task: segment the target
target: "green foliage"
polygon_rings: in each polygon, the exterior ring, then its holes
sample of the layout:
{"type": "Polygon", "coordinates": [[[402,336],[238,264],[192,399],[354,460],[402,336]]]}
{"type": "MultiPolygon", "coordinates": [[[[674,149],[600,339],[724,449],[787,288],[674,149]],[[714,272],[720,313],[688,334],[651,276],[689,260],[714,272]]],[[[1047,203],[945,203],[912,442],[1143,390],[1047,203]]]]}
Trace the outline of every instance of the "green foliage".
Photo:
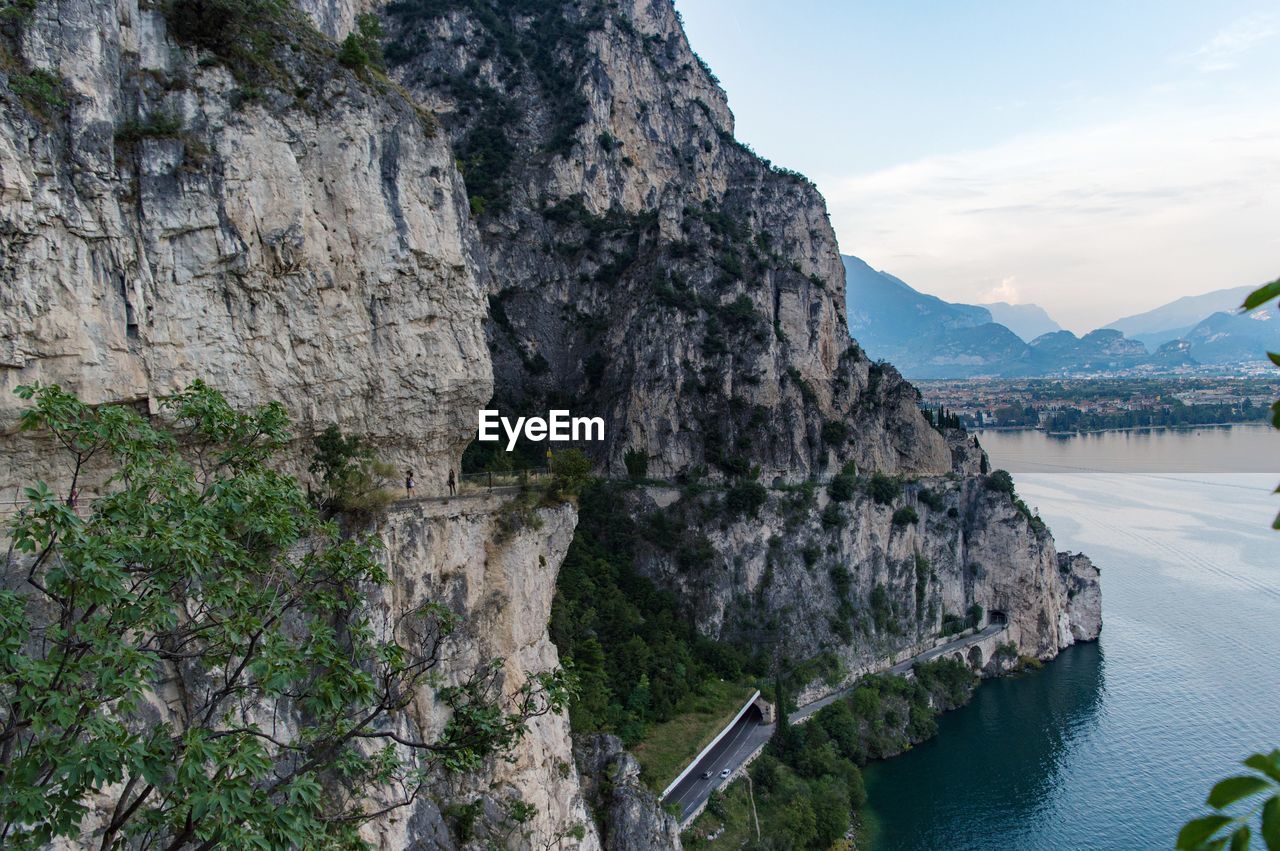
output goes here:
{"type": "Polygon", "coordinates": [[[153,113],[143,119],[130,119],[118,127],[115,133],[115,138],[118,143],[129,145],[145,138],[177,138],[182,134],[183,124],[181,117],[174,114],[160,111],[153,113]]]}
{"type": "Polygon", "coordinates": [[[895,625],[895,613],[886,588],[884,584],[877,582],[871,591],[868,602],[869,606],[877,631],[883,633],[891,631],[895,625]]]}
{"type": "Polygon", "coordinates": [[[43,69],[35,69],[28,73],[13,73],[9,75],[8,82],[10,90],[19,97],[31,111],[46,119],[52,118],[53,114],[66,108],[68,104],[66,86],[60,78],[43,69]]]}
{"type": "Polygon", "coordinates": [[[903,488],[901,482],[898,478],[885,475],[879,472],[874,472],[868,483],[868,491],[874,501],[879,504],[886,505],[891,504],[901,496],[903,488]]]}
{"type": "Polygon", "coordinates": [[[830,420],[825,422],[822,428],[821,435],[824,443],[830,446],[841,446],[847,442],[849,435],[849,431],[848,426],[845,422],[837,420],[830,420]]]}
{"type": "Polygon", "coordinates": [[[23,430],[51,434],[65,454],[72,489],[88,461],[111,470],[83,517],[41,481],[25,489],[27,503],[10,523],[12,544],[0,590],[0,834],[7,848],[42,848],[60,836],[75,841],[91,800],[110,812],[100,846],[190,848],[360,848],[357,830],[375,808],[407,805],[420,791],[429,772],[466,772],[515,745],[530,717],[563,709],[570,695],[560,672],[536,675],[507,699],[499,686],[500,660],[483,666],[456,686],[435,688],[441,648],[458,619],[440,604],[427,603],[402,615],[390,630],[374,630],[361,588],[387,582],[371,538],[341,536],[334,525],[321,522],[294,478],[278,472],[281,451],[290,443],[287,418],[278,403],[238,413],[216,392],[198,381],[164,402],[162,417],[152,423],[125,406],[90,407],[55,386],[19,387],[19,395],[33,403],[20,417],[23,430]],[[433,689],[451,717],[437,737],[425,742],[401,736],[393,720],[423,689],[433,689]],[[367,812],[364,802],[370,789],[388,790],[367,812]],[[264,726],[269,705],[280,725],[264,726]]]}
{"type": "Polygon", "coordinates": [[[295,90],[298,81],[288,66],[300,55],[304,54],[314,61],[322,61],[331,55],[328,41],[316,31],[304,13],[288,0],[170,0],[164,7],[169,32],[179,41],[211,53],[232,72],[244,91],[253,92],[268,86],[287,91],[295,90]]]}
{"type": "Polygon", "coordinates": [[[642,524],[632,518],[623,501],[624,485],[596,481],[580,494],[578,527],[558,577],[549,630],[562,658],[571,663],[580,687],[569,708],[574,731],[606,730],[615,732],[631,745],[640,740],[649,724],[669,720],[685,697],[699,693],[713,677],[739,681],[748,662],[741,649],[699,636],[676,594],[656,586],[636,569],[637,552],[647,537],[668,546],[690,548],[676,555],[684,569],[695,569],[710,558],[709,542],[698,543],[688,530],[671,524],[663,513],[642,524]]]}
{"type": "Polygon", "coordinates": [[[524,120],[512,101],[512,89],[534,90],[545,111],[545,132],[541,140],[544,152],[561,156],[571,149],[586,115],[587,103],[577,83],[591,52],[586,45],[590,34],[602,27],[605,19],[599,9],[582,10],[561,4],[550,4],[536,0],[397,0],[386,7],[387,15],[396,22],[397,38],[386,46],[386,60],[393,65],[403,65],[428,52],[436,38],[435,19],[460,12],[478,24],[470,37],[476,52],[492,62],[505,91],[497,90],[468,73],[446,77],[442,83],[457,102],[459,117],[468,121],[468,129],[456,147],[470,196],[484,199],[484,210],[491,214],[506,210],[510,202],[510,182],[517,149],[511,137],[524,120]]]}
{"type": "Polygon", "coordinates": [[[846,502],[853,498],[857,490],[857,475],[851,467],[847,467],[831,479],[828,488],[828,494],[834,502],[846,502]]]}
{"type": "Polygon", "coordinates": [[[338,59],[344,66],[356,70],[372,67],[382,71],[384,64],[381,40],[384,34],[381,24],[377,16],[371,13],[363,13],[356,18],[356,30],[349,34],[343,42],[338,53],[338,59]]]}
{"type": "Polygon", "coordinates": [[[924,605],[931,576],[931,567],[927,558],[917,552],[914,557],[916,614],[918,620],[922,620],[924,616],[924,605]]]}
{"type": "Polygon", "coordinates": [[[768,500],[768,492],[764,485],[755,480],[741,479],[732,484],[725,493],[725,508],[731,515],[755,517],[768,500]]]}
{"type": "Polygon", "coordinates": [[[899,526],[904,526],[918,523],[919,519],[918,514],[914,508],[910,506],[903,506],[895,511],[892,517],[892,524],[899,526]]]}
{"type": "Polygon", "coordinates": [[[550,462],[551,482],[548,493],[554,498],[566,499],[577,496],[591,482],[593,470],[592,461],[580,450],[572,448],[554,453],[550,462]]]}
{"type": "Polygon", "coordinates": [[[1014,483],[1011,475],[1006,470],[996,470],[987,475],[985,482],[985,487],[991,491],[1013,495],[1015,491],[1014,483]]]}
{"type": "Polygon", "coordinates": [[[914,679],[885,675],[864,677],[850,695],[825,707],[802,726],[779,725],[764,754],[753,763],[751,770],[764,842],[755,847],[828,849],[836,845],[849,829],[852,813],[865,805],[867,795],[859,765],[895,754],[936,733],[935,714],[967,702],[978,680],[963,663],[939,661],[917,666],[914,679]]]}
{"type": "Polygon", "coordinates": [[[307,470],[320,478],[321,490],[313,496],[319,507],[330,513],[341,512],[364,514],[376,512],[384,508],[394,500],[395,493],[388,487],[396,474],[395,469],[377,459],[372,446],[359,436],[343,434],[336,425],[331,423],[315,439],[314,456],[307,470]]]}
{"type": "Polygon", "coordinates": [[[1215,812],[1210,815],[1191,820],[1184,825],[1178,834],[1176,848],[1180,851],[1215,851],[1226,848],[1229,841],[1231,850],[1248,849],[1256,829],[1269,851],[1280,849],[1280,750],[1273,750],[1269,754],[1255,753],[1242,762],[1252,773],[1227,778],[1214,785],[1205,801],[1215,812]]]}
{"type": "Polygon", "coordinates": [[[640,481],[646,479],[648,475],[648,455],[645,451],[636,449],[627,449],[624,453],[624,464],[629,478],[635,481],[640,481]]]}
{"type": "Polygon", "coordinates": [[[941,511],[945,509],[946,505],[942,495],[928,488],[921,488],[918,494],[919,502],[934,511],[941,511]]]}

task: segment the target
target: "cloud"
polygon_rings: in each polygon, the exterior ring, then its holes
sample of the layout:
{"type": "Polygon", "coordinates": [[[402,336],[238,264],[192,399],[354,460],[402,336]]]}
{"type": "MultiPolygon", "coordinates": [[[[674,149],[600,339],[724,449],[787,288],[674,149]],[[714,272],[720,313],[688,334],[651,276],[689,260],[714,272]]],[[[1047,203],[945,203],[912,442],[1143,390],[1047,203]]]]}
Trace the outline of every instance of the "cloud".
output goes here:
{"type": "Polygon", "coordinates": [[[1012,304],[1020,304],[1019,291],[1015,284],[1016,276],[1011,275],[1002,279],[999,285],[992,288],[982,295],[980,303],[1005,302],[1012,304]]]}
{"type": "Polygon", "coordinates": [[[1210,73],[1230,70],[1237,67],[1242,56],[1258,45],[1272,38],[1280,31],[1274,17],[1258,15],[1240,19],[1220,30],[1207,42],[1199,48],[1186,56],[1185,60],[1195,65],[1200,72],[1210,73]]]}
{"type": "Polygon", "coordinates": [[[976,302],[1003,290],[1047,308],[1065,326],[1082,331],[1188,294],[1272,279],[1280,268],[1280,128],[1280,111],[1263,110],[1231,114],[1195,112],[1148,115],[1113,123],[1018,138],[988,148],[930,157],[868,174],[820,178],[842,248],[928,292],[957,301],[976,302]]]}

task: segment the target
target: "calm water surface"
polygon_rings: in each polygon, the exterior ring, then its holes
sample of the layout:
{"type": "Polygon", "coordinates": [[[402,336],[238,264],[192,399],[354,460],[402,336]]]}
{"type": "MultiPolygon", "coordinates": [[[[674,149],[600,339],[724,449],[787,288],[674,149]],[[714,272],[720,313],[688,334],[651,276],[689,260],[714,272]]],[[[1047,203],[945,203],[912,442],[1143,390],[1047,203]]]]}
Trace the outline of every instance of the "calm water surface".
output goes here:
{"type": "Polygon", "coordinates": [[[1280,477],[1280,433],[1259,427],[1171,432],[1126,432],[1060,439],[1033,432],[983,433],[980,438],[996,466],[1014,472],[1019,492],[1050,524],[1060,549],[1086,551],[1102,569],[1104,627],[1100,642],[1071,648],[1038,673],[984,683],[969,706],[940,718],[940,735],[907,754],[869,768],[867,776],[877,849],[1170,849],[1180,823],[1199,811],[1208,788],[1250,752],[1280,746],[1280,535],[1268,528],[1280,502],[1271,492],[1280,477]]]}

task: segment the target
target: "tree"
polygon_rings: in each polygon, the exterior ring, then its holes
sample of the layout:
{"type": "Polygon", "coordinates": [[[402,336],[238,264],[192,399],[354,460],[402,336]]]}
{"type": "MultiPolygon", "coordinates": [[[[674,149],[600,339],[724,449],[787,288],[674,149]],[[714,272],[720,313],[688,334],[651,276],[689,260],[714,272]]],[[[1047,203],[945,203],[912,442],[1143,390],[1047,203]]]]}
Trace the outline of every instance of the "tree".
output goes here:
{"type": "Polygon", "coordinates": [[[310,506],[297,480],[278,471],[280,453],[289,442],[287,417],[278,403],[238,413],[215,391],[198,381],[163,403],[162,425],[121,406],[90,407],[53,385],[18,388],[33,404],[20,419],[23,430],[49,433],[67,457],[72,488],[79,487],[87,464],[110,467],[110,478],[91,483],[100,494],[82,518],[42,481],[25,489],[27,502],[10,525],[12,545],[0,589],[0,846],[39,848],[60,836],[75,840],[91,803],[106,802],[101,848],[359,848],[358,826],[383,811],[411,803],[431,775],[472,771],[519,740],[530,717],[563,709],[569,696],[561,672],[538,673],[507,699],[496,698],[500,660],[485,664],[454,686],[441,683],[441,646],[458,621],[442,604],[427,603],[376,629],[364,595],[387,581],[370,537],[343,537],[310,506]],[[421,741],[398,720],[400,710],[430,688],[451,714],[437,737],[421,741]]]}
{"type": "Polygon", "coordinates": [[[986,477],[985,484],[986,488],[993,491],[1012,495],[1015,491],[1014,482],[1011,475],[1006,470],[995,470],[986,477]]]}
{"type": "Polygon", "coordinates": [[[346,37],[339,50],[338,59],[344,65],[356,71],[370,66],[381,70],[384,66],[384,61],[381,40],[384,34],[380,21],[375,14],[365,13],[356,17],[356,29],[346,37]]]}
{"type": "Polygon", "coordinates": [[[345,436],[335,424],[329,424],[322,433],[315,438],[315,452],[308,471],[320,477],[322,490],[317,499],[320,507],[329,512],[343,511],[353,513],[364,513],[383,508],[393,500],[394,494],[386,487],[396,470],[376,458],[373,448],[358,435],[345,436]]]}
{"type": "Polygon", "coordinates": [[[569,449],[554,454],[550,463],[551,479],[550,492],[553,497],[566,498],[577,495],[591,482],[593,469],[592,461],[579,449],[569,449]]]}
{"type": "Polygon", "coordinates": [[[1215,810],[1214,814],[1189,821],[1179,832],[1175,847],[1181,851],[1215,851],[1226,847],[1229,840],[1232,851],[1249,848],[1254,826],[1258,827],[1268,850],[1280,849],[1280,749],[1267,754],[1253,754],[1242,763],[1254,773],[1227,778],[1216,784],[1207,797],[1206,803],[1215,810]],[[1246,801],[1246,806],[1233,815],[1229,808],[1246,801]],[[1260,813],[1260,819],[1255,825],[1254,820],[1260,813]]]}
{"type": "Polygon", "coordinates": [[[647,478],[649,457],[646,451],[632,448],[624,451],[624,464],[630,479],[634,481],[642,481],[647,478]]]}
{"type": "Polygon", "coordinates": [[[868,484],[868,490],[874,501],[879,504],[886,505],[891,504],[902,495],[902,487],[900,481],[895,477],[887,476],[879,472],[874,472],[868,484]]]}

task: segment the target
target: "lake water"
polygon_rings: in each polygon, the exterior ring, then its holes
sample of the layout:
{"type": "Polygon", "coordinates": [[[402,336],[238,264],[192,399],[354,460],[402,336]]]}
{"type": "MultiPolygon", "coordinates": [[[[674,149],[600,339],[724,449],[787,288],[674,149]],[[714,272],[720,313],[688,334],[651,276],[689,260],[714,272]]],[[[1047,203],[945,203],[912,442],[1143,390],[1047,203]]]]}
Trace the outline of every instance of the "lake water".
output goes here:
{"type": "Polygon", "coordinates": [[[1280,746],[1280,533],[1269,529],[1280,502],[1271,492],[1280,478],[1280,434],[1263,426],[1166,432],[1122,432],[1054,439],[1037,432],[986,432],[979,436],[994,465],[1014,472],[1019,494],[1049,523],[1060,549],[1086,551],[1102,570],[1104,628],[1099,642],[1070,648],[1039,672],[982,684],[970,705],[940,718],[938,737],[866,771],[876,849],[1169,849],[1183,821],[1201,812],[1206,791],[1250,753],[1280,746]]]}

